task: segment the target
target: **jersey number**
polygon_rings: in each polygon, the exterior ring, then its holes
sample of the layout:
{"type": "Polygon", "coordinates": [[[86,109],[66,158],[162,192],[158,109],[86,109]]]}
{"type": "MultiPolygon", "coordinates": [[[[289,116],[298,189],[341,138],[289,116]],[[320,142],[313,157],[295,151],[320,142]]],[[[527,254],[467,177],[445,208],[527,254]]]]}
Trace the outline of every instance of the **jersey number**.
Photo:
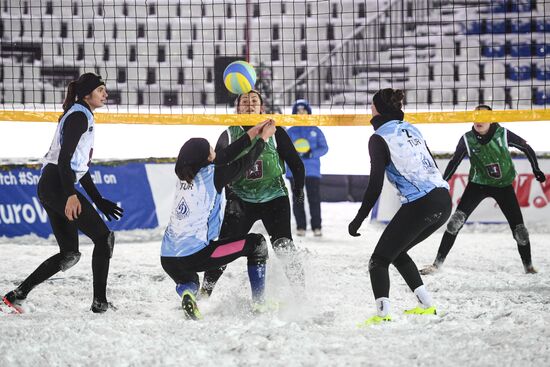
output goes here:
{"type": "Polygon", "coordinates": [[[412,137],[409,132],[408,130],[404,129],[400,130],[406,134],[408,138],[412,138],[412,137]]]}

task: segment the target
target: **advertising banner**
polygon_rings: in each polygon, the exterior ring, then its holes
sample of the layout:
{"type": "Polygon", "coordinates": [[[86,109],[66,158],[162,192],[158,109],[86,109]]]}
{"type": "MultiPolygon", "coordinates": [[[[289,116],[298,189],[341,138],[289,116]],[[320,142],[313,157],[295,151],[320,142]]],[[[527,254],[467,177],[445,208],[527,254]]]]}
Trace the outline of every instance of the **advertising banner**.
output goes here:
{"type": "MultiPolygon", "coordinates": [[[[156,209],[145,168],[145,163],[127,163],[119,166],[99,165],[94,165],[90,170],[93,180],[102,196],[119,204],[124,210],[124,217],[119,221],[106,222],[111,230],[120,230],[148,228],[155,228],[159,225],[156,213],[156,209]]],[[[24,167],[0,169],[0,236],[14,237],[33,233],[42,237],[48,237],[51,233],[51,228],[46,213],[37,196],[37,186],[40,176],[40,169],[24,167]]],[[[83,189],[77,184],[77,189],[85,194],[83,189]]]]}

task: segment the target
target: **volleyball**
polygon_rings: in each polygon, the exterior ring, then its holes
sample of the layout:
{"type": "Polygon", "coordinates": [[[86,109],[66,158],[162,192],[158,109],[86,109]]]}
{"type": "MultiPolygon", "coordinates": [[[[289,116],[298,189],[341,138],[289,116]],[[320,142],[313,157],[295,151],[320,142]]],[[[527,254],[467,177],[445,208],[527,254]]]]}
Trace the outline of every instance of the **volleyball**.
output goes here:
{"type": "Polygon", "coordinates": [[[303,138],[298,138],[294,143],[295,148],[297,152],[302,154],[305,153],[309,152],[311,148],[309,143],[308,140],[307,140],[303,138]]]}
{"type": "Polygon", "coordinates": [[[256,73],[252,65],[244,61],[235,61],[228,65],[225,70],[223,76],[225,87],[232,93],[238,95],[248,93],[254,88],[256,81],[256,73]]]}

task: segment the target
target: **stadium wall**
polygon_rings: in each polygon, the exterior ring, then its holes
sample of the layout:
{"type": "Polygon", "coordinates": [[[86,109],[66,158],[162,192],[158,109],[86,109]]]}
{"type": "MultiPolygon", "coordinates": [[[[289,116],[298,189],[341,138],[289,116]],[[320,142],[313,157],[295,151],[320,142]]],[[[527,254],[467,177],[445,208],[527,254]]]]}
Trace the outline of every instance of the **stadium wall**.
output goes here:
{"type": "MultiPolygon", "coordinates": [[[[104,196],[116,202],[125,209],[125,216],[119,221],[110,222],[109,226],[114,230],[151,229],[165,226],[169,219],[176,181],[173,162],[118,161],[95,164],[91,170],[92,178],[104,196]]],[[[46,238],[52,233],[46,214],[37,197],[36,190],[41,168],[37,165],[11,165],[0,165],[0,237],[14,237],[32,234],[46,238]]],[[[535,180],[528,161],[522,158],[513,158],[518,174],[514,184],[525,220],[528,224],[547,221],[550,216],[550,181],[542,184],[535,180]]],[[[368,184],[368,175],[324,175],[321,184],[322,201],[328,202],[345,201],[361,201],[364,190],[368,184]]],[[[394,189],[387,182],[372,216],[373,221],[387,222],[400,206],[394,189]]],[[[469,222],[486,223],[502,223],[506,221],[499,210],[494,210],[495,201],[484,201],[471,217],[469,222]]],[[[467,182],[469,164],[462,164],[450,182],[453,199],[453,206],[457,204],[467,182]]],[[[550,172],[550,159],[540,159],[539,163],[543,172],[550,172]]],[[[438,167],[445,167],[449,160],[437,160],[438,167]]],[[[354,213],[349,213],[350,219],[354,213]]]]}

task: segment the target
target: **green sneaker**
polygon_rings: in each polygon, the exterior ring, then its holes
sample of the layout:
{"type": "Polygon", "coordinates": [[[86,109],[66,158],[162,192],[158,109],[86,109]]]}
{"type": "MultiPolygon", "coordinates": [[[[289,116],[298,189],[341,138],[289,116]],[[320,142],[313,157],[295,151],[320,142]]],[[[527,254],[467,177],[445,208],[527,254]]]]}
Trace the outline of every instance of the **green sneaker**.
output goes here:
{"type": "Polygon", "coordinates": [[[383,322],[387,322],[392,321],[391,316],[387,315],[383,317],[376,315],[358,324],[357,325],[358,328],[362,328],[369,327],[369,326],[381,324],[383,322]]]}
{"type": "Polygon", "coordinates": [[[415,308],[407,310],[404,311],[404,314],[415,315],[437,315],[437,312],[435,306],[434,306],[427,308],[423,308],[419,306],[415,307],[415,308]]]}
{"type": "Polygon", "coordinates": [[[187,319],[198,320],[203,318],[198,308],[195,296],[191,291],[185,290],[182,295],[182,309],[184,310],[184,314],[187,319]]]}

